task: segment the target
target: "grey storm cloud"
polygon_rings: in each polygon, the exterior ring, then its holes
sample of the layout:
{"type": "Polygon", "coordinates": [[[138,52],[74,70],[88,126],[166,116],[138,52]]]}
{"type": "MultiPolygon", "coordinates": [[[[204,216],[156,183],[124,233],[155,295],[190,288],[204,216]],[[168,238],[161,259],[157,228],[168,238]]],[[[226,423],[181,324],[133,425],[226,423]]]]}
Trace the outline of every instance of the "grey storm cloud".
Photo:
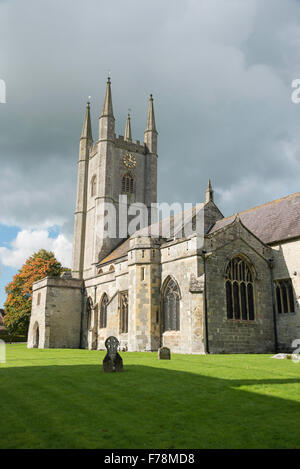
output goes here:
{"type": "Polygon", "coordinates": [[[6,81],[8,103],[0,105],[1,208],[0,223],[28,228],[45,227],[57,224],[71,237],[75,199],[78,145],[87,97],[91,94],[94,139],[97,139],[97,126],[103,100],[107,73],[111,71],[113,102],[117,133],[123,134],[128,107],[132,110],[133,138],[142,140],[145,126],[148,96],[153,92],[159,139],[159,200],[170,202],[199,202],[203,200],[208,177],[212,180],[217,203],[225,215],[280,197],[299,190],[300,151],[300,106],[291,103],[291,81],[300,77],[299,49],[300,45],[300,2],[294,0],[165,0],[62,0],[0,0],[0,78],[6,81]]]}

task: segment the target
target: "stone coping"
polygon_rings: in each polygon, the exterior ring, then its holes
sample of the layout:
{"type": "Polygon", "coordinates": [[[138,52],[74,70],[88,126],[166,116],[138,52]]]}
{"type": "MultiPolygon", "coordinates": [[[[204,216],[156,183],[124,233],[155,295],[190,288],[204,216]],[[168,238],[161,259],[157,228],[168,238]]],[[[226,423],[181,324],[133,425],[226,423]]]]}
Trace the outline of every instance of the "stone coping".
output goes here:
{"type": "Polygon", "coordinates": [[[48,287],[70,288],[82,288],[83,284],[83,280],[81,279],[72,278],[50,277],[46,277],[42,279],[33,283],[33,291],[37,290],[41,288],[48,287]]]}

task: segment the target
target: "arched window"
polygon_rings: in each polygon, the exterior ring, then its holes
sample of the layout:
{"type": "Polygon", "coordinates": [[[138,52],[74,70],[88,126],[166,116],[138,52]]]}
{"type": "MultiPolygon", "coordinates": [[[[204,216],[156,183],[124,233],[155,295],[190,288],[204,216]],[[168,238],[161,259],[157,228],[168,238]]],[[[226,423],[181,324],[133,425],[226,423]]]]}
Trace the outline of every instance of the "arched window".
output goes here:
{"type": "Polygon", "coordinates": [[[106,293],[105,293],[102,298],[100,306],[100,328],[106,328],[107,326],[107,313],[108,297],[106,293]]]}
{"type": "Polygon", "coordinates": [[[249,266],[241,257],[234,257],[229,263],[226,270],[226,293],[227,315],[227,319],[244,320],[254,320],[254,298],[253,279],[253,275],[249,266]]]}
{"type": "Polygon", "coordinates": [[[92,325],[92,302],[91,298],[88,298],[86,303],[86,307],[87,323],[87,329],[91,329],[92,325]]]}
{"type": "Polygon", "coordinates": [[[276,298],[277,310],[278,314],[285,313],[295,312],[294,296],[293,291],[292,281],[290,278],[288,279],[277,280],[273,283],[275,284],[276,298]]]}
{"type": "Polygon", "coordinates": [[[94,175],[91,180],[91,195],[92,197],[96,195],[96,175],[94,175]]]}
{"type": "Polygon", "coordinates": [[[134,192],[134,180],[133,176],[129,173],[127,173],[123,176],[122,181],[122,189],[121,187],[122,193],[129,194],[133,194],[134,192]]]}
{"type": "Polygon", "coordinates": [[[115,268],[114,265],[111,265],[109,268],[109,272],[115,272],[115,268]]]}
{"type": "Polygon", "coordinates": [[[128,290],[124,292],[120,293],[120,327],[121,333],[127,333],[128,331],[128,290]]]}
{"type": "Polygon", "coordinates": [[[163,331],[180,331],[180,294],[178,284],[171,277],[167,283],[163,295],[163,331]]]}

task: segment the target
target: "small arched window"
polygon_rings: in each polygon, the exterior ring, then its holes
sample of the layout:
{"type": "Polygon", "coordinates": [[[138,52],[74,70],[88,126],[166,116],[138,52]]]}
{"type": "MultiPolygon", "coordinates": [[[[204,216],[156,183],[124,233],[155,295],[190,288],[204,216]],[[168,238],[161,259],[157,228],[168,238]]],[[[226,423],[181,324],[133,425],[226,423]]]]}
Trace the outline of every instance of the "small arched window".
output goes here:
{"type": "Polygon", "coordinates": [[[128,291],[127,291],[120,293],[120,331],[122,333],[128,333],[128,291]]]}
{"type": "Polygon", "coordinates": [[[254,295],[253,274],[248,264],[240,257],[234,257],[228,264],[226,271],[226,292],[227,314],[227,319],[244,320],[254,320],[254,295]]]}
{"type": "Polygon", "coordinates": [[[92,197],[96,195],[96,175],[94,175],[91,180],[91,195],[92,197]]]}
{"type": "Polygon", "coordinates": [[[170,278],[167,282],[163,295],[163,331],[180,331],[180,295],[179,288],[177,283],[174,279],[170,278]]]}
{"type": "Polygon", "coordinates": [[[122,181],[122,193],[129,194],[133,194],[134,192],[134,187],[135,185],[133,176],[129,173],[127,173],[123,176],[122,181]]]}
{"type": "Polygon", "coordinates": [[[107,294],[105,293],[102,298],[100,306],[100,328],[106,328],[107,326],[107,314],[108,298],[107,294]]]}
{"type": "Polygon", "coordinates": [[[111,265],[109,269],[109,272],[115,272],[115,269],[113,265],[111,265]]]}
{"type": "Polygon", "coordinates": [[[92,325],[92,302],[91,298],[88,298],[86,303],[86,307],[87,323],[87,328],[90,329],[91,329],[92,325]]]}

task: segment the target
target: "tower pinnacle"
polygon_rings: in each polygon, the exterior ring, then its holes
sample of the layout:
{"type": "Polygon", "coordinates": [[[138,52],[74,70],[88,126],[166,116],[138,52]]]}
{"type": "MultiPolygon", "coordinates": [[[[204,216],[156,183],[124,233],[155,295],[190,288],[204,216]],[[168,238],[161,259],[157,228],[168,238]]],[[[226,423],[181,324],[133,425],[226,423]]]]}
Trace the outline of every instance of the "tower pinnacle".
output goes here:
{"type": "Polygon", "coordinates": [[[152,153],[157,154],[157,132],[155,122],[154,108],[153,103],[153,98],[151,93],[149,100],[148,112],[147,117],[147,121],[146,128],[144,136],[144,143],[145,143],[147,147],[149,152],[152,153]]]}
{"type": "Polygon", "coordinates": [[[115,121],[113,113],[112,99],[111,88],[111,84],[110,77],[108,77],[106,87],[106,91],[102,111],[99,120],[99,141],[109,140],[113,141],[115,134],[115,121]]]}
{"type": "Polygon", "coordinates": [[[109,76],[107,79],[106,92],[103,106],[101,114],[100,118],[101,117],[113,117],[112,97],[111,92],[111,81],[109,76]]]}
{"type": "Polygon", "coordinates": [[[153,101],[153,97],[151,93],[150,95],[149,102],[147,119],[146,132],[149,131],[156,132],[155,119],[153,101]]]}
{"type": "Polygon", "coordinates": [[[213,197],[214,192],[212,188],[211,182],[209,178],[206,191],[206,203],[210,201],[214,201],[214,195],[213,197]]]}
{"type": "Polygon", "coordinates": [[[85,138],[89,140],[92,140],[92,131],[90,115],[90,103],[88,100],[86,107],[86,111],[83,126],[81,136],[81,138],[85,138]]]}
{"type": "Polygon", "coordinates": [[[132,141],[131,126],[131,121],[130,114],[128,111],[128,114],[126,124],[124,138],[124,140],[131,142],[132,141]]]}

